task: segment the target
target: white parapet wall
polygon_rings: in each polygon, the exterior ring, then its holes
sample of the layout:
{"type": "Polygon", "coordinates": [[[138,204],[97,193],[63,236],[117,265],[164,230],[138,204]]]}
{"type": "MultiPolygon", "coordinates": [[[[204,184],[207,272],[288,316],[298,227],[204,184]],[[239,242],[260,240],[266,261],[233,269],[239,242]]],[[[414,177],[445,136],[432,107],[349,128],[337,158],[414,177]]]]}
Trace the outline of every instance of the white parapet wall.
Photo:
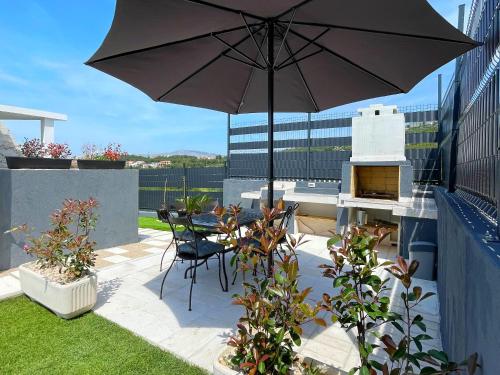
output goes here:
{"type": "Polygon", "coordinates": [[[402,161],[406,160],[405,153],[405,119],[404,114],[398,113],[397,106],[371,105],[368,108],[358,109],[361,116],[352,118],[352,156],[350,160],[353,162],[361,162],[368,161],[372,162],[381,161],[402,161]]]}

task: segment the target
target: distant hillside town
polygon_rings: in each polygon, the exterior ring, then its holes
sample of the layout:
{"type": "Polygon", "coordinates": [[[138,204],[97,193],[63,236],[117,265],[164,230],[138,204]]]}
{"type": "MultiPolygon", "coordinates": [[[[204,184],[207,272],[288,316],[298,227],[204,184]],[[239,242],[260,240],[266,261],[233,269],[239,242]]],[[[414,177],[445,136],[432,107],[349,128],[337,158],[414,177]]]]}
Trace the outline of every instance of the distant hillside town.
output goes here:
{"type": "Polygon", "coordinates": [[[200,167],[223,166],[226,161],[226,157],[219,155],[212,154],[194,151],[183,151],[187,153],[182,155],[182,151],[176,151],[178,152],[168,154],[147,156],[130,154],[124,157],[126,160],[126,168],[145,169],[173,168],[192,167],[200,167]]]}

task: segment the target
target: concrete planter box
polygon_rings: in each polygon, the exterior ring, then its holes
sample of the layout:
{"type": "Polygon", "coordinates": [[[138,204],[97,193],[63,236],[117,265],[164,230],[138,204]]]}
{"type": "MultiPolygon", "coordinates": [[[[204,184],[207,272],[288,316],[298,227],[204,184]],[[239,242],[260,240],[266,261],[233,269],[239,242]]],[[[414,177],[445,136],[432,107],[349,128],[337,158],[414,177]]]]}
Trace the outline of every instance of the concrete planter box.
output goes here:
{"type": "Polygon", "coordinates": [[[93,273],[77,281],[67,284],[60,284],[50,281],[40,274],[28,268],[24,264],[19,267],[20,282],[22,291],[30,298],[46,307],[60,317],[66,319],[70,319],[82,314],[92,309],[96,302],[97,294],[97,275],[93,273]]]}
{"type": "MultiPolygon", "coordinates": [[[[217,357],[214,361],[213,366],[213,375],[243,375],[244,373],[240,371],[236,371],[224,365],[221,361],[222,358],[227,356],[231,353],[232,349],[231,347],[225,347],[217,357]]],[[[303,358],[303,360],[308,363],[311,363],[315,366],[321,368],[322,374],[329,375],[347,375],[347,372],[324,364],[314,359],[307,357],[303,358]]]]}
{"type": "Polygon", "coordinates": [[[22,157],[15,157],[7,156],[6,159],[7,165],[9,169],[69,169],[71,166],[72,159],[64,159],[44,158],[22,157]]]}
{"type": "Polygon", "coordinates": [[[78,159],[77,164],[79,169],[124,169],[125,165],[125,160],[115,160],[117,161],[109,160],[94,160],[78,159]]]}

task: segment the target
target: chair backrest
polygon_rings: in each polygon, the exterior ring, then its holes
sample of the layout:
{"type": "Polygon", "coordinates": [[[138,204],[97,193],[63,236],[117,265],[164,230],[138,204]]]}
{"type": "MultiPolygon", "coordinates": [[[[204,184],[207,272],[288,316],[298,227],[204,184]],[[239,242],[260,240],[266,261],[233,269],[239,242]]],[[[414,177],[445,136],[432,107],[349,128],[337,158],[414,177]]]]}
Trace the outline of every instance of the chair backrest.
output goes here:
{"type": "Polygon", "coordinates": [[[285,211],[284,216],[280,224],[280,228],[282,229],[284,228],[288,228],[290,221],[294,214],[297,210],[299,206],[299,203],[296,203],[292,206],[288,206],[287,210],[285,211]]]}

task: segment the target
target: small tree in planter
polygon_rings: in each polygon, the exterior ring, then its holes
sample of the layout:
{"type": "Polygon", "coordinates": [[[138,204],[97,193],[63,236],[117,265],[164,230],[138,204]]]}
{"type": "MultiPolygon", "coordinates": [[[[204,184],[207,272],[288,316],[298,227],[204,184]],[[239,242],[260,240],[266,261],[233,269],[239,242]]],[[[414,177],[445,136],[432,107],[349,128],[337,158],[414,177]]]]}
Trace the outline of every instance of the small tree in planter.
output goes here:
{"type": "Polygon", "coordinates": [[[71,165],[71,159],[67,159],[71,154],[69,147],[65,144],[60,144],[52,143],[46,146],[38,139],[25,139],[25,141],[20,148],[23,157],[6,157],[8,167],[11,169],[19,169],[23,168],[34,169],[69,169],[71,165]]]}
{"type": "MultiPolygon", "coordinates": [[[[44,305],[59,315],[65,318],[70,318],[89,310],[96,303],[96,274],[92,271],[95,261],[95,242],[90,239],[91,232],[95,229],[97,218],[95,210],[98,206],[96,199],[90,198],[84,201],[68,199],[64,201],[62,208],[53,212],[50,218],[53,227],[37,237],[29,236],[23,251],[36,257],[36,261],[20,266],[20,277],[22,289],[28,296],[44,305]]],[[[27,230],[27,225],[16,228],[17,229],[27,230]]]]}
{"type": "Polygon", "coordinates": [[[297,241],[289,235],[287,249],[282,260],[275,263],[272,277],[268,277],[262,261],[276,250],[279,242],[286,234],[286,229],[281,229],[272,224],[279,216],[284,205],[280,201],[278,208],[262,210],[264,218],[248,229],[243,239],[238,236],[238,222],[239,206],[231,206],[229,210],[230,218],[225,222],[222,217],[228,212],[223,208],[216,208],[215,212],[219,219],[220,231],[228,236],[224,243],[238,247],[239,268],[245,281],[246,275],[250,270],[252,276],[249,281],[243,282],[244,294],[234,296],[233,303],[244,308],[244,314],[239,320],[237,334],[230,339],[228,344],[235,350],[226,359],[229,365],[247,374],[288,374],[293,367],[300,367],[299,359],[293,349],[301,344],[302,325],[312,320],[322,325],[327,325],[322,319],[315,318],[319,308],[310,306],[305,301],[312,288],[299,289],[299,264],[294,252],[302,243],[302,237],[297,241]]]}
{"type": "Polygon", "coordinates": [[[389,308],[389,298],[383,294],[387,291],[388,279],[382,279],[376,274],[377,270],[393,263],[389,262],[381,263],[378,259],[376,247],[390,232],[381,228],[377,228],[374,237],[370,236],[365,230],[354,227],[343,236],[337,235],[330,239],[327,243],[334,265],[321,265],[325,277],[333,278],[333,288],[339,288],[338,293],[331,295],[325,293],[320,304],[322,309],[331,313],[332,322],[339,322],[340,326],[348,331],[355,329],[360,361],[360,367],[353,369],[352,374],[358,371],[363,375],[368,375],[373,366],[368,358],[376,347],[367,340],[369,333],[385,322],[390,317],[389,308]]]}
{"type": "Polygon", "coordinates": [[[46,152],[45,148],[43,144],[40,139],[28,139],[26,137],[24,142],[21,146],[21,152],[24,157],[31,158],[42,158],[45,156],[46,152]]]}
{"type": "Polygon", "coordinates": [[[46,152],[51,158],[56,159],[62,159],[69,158],[71,155],[71,151],[68,145],[67,144],[49,143],[46,148],[46,152]]]}
{"type": "Polygon", "coordinates": [[[433,339],[426,333],[426,327],[421,315],[413,313],[413,309],[424,300],[434,295],[433,293],[423,293],[421,287],[416,286],[411,289],[412,277],[418,268],[418,261],[413,261],[409,266],[402,257],[397,257],[397,263],[389,262],[379,262],[376,247],[390,232],[382,228],[377,228],[373,237],[363,230],[355,227],[343,236],[336,235],[327,242],[333,261],[333,265],[322,265],[324,276],[334,279],[333,287],[340,288],[339,293],[332,296],[325,294],[320,304],[322,309],[331,312],[333,323],[338,321],[345,330],[356,329],[356,340],[359,350],[360,366],[352,369],[348,374],[374,375],[378,374],[387,375],[441,375],[468,371],[472,375],[478,367],[476,353],[470,356],[468,360],[458,363],[449,361],[446,353],[436,350],[423,351],[422,341],[433,339]],[[404,308],[404,315],[389,311],[390,302],[387,284],[390,279],[382,279],[374,273],[383,267],[401,282],[405,290],[400,295],[404,308]],[[399,341],[392,335],[386,334],[380,337],[375,329],[388,322],[398,330],[399,341]],[[388,355],[388,360],[383,363],[372,358],[373,350],[379,347],[388,355]],[[379,339],[374,344],[367,341],[368,333],[379,339]],[[415,327],[421,331],[414,335],[415,327]]]}
{"type": "Polygon", "coordinates": [[[96,145],[92,144],[85,145],[82,150],[83,152],[83,159],[78,159],[78,167],[81,169],[123,169],[126,161],[121,159],[128,154],[121,150],[121,144],[111,143],[102,150],[99,149],[96,145]]]}
{"type": "Polygon", "coordinates": [[[412,287],[413,277],[419,266],[419,262],[414,260],[408,265],[404,258],[398,256],[396,263],[387,268],[388,272],[401,281],[404,289],[400,296],[404,307],[404,314],[393,314],[390,322],[398,331],[401,335],[399,340],[387,333],[380,338],[382,349],[387,353],[389,360],[382,364],[375,361],[371,362],[384,374],[396,375],[411,374],[432,375],[459,373],[466,373],[473,375],[479,366],[477,362],[478,354],[474,353],[468,359],[458,363],[449,360],[445,352],[432,349],[423,351],[422,341],[434,339],[426,333],[426,326],[423,317],[419,314],[414,314],[413,310],[424,300],[435,295],[431,292],[423,293],[421,287],[417,286],[412,287]]]}

